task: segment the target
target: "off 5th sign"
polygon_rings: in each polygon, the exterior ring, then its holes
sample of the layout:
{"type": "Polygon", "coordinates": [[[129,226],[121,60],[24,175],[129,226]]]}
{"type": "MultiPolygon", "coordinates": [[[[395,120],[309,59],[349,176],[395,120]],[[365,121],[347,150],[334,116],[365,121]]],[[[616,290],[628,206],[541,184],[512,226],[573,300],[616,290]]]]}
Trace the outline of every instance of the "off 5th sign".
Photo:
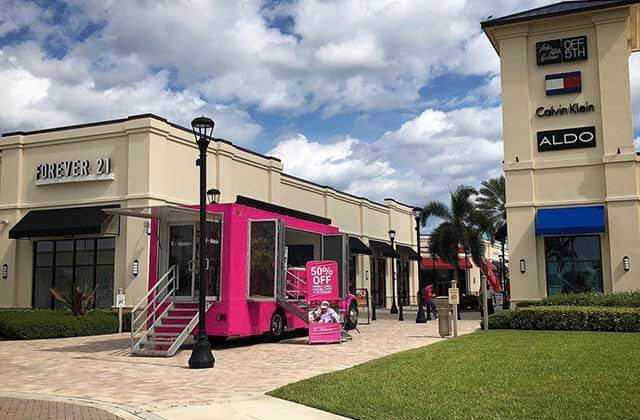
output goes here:
{"type": "Polygon", "coordinates": [[[596,137],[594,125],[587,127],[582,127],[566,129],[542,131],[537,132],[537,139],[538,151],[541,152],[561,150],[581,148],[587,148],[596,147],[596,137]]]}

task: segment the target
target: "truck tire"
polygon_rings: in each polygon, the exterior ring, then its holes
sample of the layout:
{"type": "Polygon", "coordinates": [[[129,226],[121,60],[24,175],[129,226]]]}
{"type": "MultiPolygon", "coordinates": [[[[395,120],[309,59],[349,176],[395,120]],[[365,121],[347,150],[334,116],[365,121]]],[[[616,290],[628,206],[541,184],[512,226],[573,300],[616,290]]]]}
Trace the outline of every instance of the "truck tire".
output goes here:
{"type": "Polygon", "coordinates": [[[358,323],[359,312],[357,304],[354,300],[349,305],[346,316],[345,329],[348,330],[352,330],[356,328],[358,323]]]}
{"type": "Polygon", "coordinates": [[[209,336],[208,338],[209,342],[212,347],[218,347],[220,346],[226,341],[227,337],[228,336],[209,336]]]}
{"type": "Polygon", "coordinates": [[[281,310],[276,310],[273,314],[271,318],[270,325],[270,330],[268,334],[271,341],[280,341],[284,336],[285,331],[286,327],[286,318],[284,314],[281,310]]]}

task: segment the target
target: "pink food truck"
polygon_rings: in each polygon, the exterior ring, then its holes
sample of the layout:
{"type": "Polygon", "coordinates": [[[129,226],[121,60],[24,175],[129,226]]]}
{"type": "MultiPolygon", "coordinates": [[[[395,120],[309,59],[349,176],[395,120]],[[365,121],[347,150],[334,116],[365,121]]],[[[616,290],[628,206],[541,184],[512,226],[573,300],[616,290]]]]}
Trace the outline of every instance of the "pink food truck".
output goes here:
{"type": "MultiPolygon", "coordinates": [[[[337,263],[339,278],[339,297],[338,304],[346,329],[356,328],[358,320],[357,298],[349,293],[347,284],[349,254],[348,237],[331,224],[329,219],[240,196],[235,203],[207,205],[207,250],[206,331],[212,343],[217,344],[232,336],[242,337],[266,334],[273,340],[281,340],[286,330],[308,328],[306,262],[332,259],[337,263]]],[[[154,207],[114,209],[110,213],[149,219],[150,247],[148,292],[132,309],[131,353],[135,355],[172,356],[188,338],[196,333],[199,288],[198,267],[199,243],[198,206],[160,206],[154,207]]]]}

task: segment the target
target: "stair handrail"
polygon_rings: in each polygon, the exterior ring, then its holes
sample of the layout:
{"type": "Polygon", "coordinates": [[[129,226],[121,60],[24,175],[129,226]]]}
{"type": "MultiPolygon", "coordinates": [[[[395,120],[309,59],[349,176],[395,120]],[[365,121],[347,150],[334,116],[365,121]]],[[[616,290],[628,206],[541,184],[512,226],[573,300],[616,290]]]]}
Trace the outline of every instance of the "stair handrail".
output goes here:
{"type": "MultiPolygon", "coordinates": [[[[177,265],[172,265],[167,271],[135,306],[131,309],[131,351],[133,351],[138,342],[143,339],[154,326],[156,322],[163,314],[158,315],[158,309],[171,298],[175,297],[176,283],[178,276],[178,269],[177,265]],[[144,331],[141,337],[136,340],[136,336],[144,331]],[[139,322],[144,315],[144,320],[140,324],[139,322]],[[135,314],[139,311],[138,315],[135,314]]],[[[165,312],[169,308],[165,308],[165,312]]]]}
{"type": "Polygon", "coordinates": [[[296,292],[298,300],[302,298],[306,297],[307,291],[307,282],[303,279],[295,274],[293,273],[296,271],[300,271],[300,269],[288,268],[286,271],[284,287],[285,296],[282,297],[286,299],[286,294],[290,292],[296,292]],[[289,279],[289,274],[295,281],[289,279]],[[300,283],[303,287],[298,287],[300,283]],[[291,289],[287,287],[287,286],[291,286],[291,289]]]}
{"type": "MultiPolygon", "coordinates": [[[[192,318],[189,322],[183,329],[177,337],[176,337],[167,351],[167,356],[169,357],[173,356],[182,345],[188,336],[190,336],[195,327],[199,320],[199,312],[196,312],[192,318]]],[[[212,302],[206,302],[205,313],[206,314],[213,304],[212,302]]]]}

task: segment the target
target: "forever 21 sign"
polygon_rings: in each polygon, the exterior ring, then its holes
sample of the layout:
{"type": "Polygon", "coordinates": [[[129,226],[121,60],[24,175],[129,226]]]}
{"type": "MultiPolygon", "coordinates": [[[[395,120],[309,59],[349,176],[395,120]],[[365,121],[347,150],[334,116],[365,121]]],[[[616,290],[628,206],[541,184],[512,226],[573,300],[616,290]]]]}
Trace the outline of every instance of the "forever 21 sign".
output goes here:
{"type": "Polygon", "coordinates": [[[596,147],[596,138],[594,125],[587,127],[582,127],[566,129],[541,131],[537,132],[537,143],[539,152],[562,150],[571,149],[596,147]]]}

